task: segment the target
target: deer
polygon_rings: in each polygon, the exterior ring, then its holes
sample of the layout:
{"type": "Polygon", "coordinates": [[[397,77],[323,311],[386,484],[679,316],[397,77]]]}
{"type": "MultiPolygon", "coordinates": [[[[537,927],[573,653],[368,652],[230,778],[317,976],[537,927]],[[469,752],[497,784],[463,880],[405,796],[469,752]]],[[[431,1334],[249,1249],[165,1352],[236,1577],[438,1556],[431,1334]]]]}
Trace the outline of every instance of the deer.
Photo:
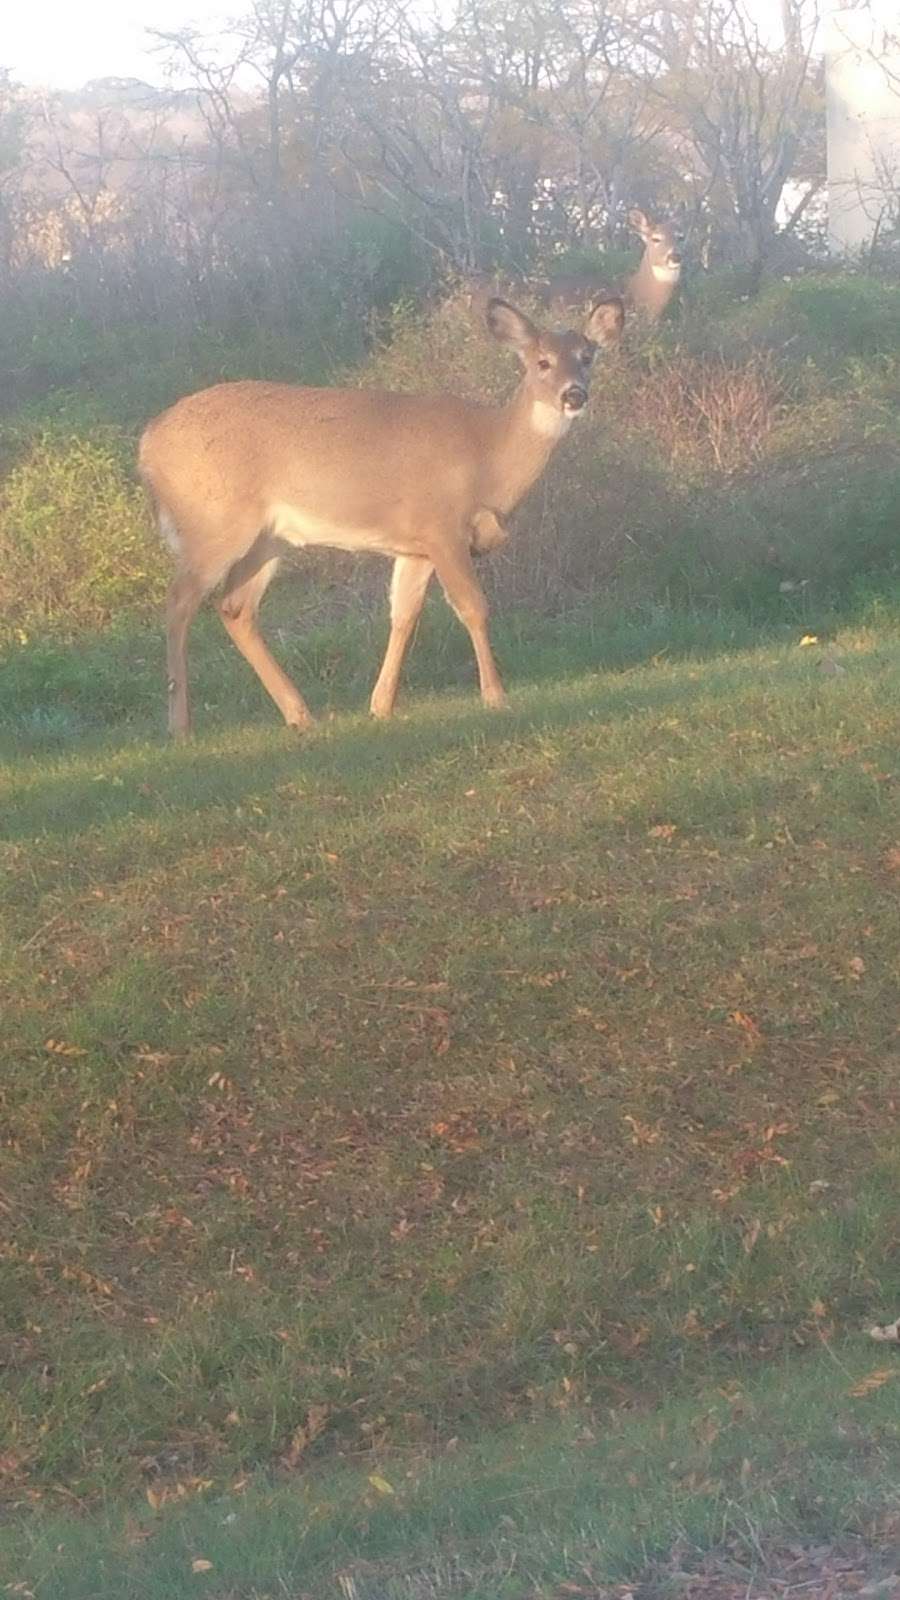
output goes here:
{"type": "Polygon", "coordinates": [[[183,398],[146,425],[139,443],[138,466],[161,532],[177,562],[167,597],[168,731],[179,741],[190,733],[187,646],[190,625],[201,603],[220,587],[217,608],[228,635],[257,675],[289,727],[303,730],[314,720],[299,690],[270,654],[256,623],[259,605],[284,553],[297,547],[322,546],[393,557],[388,644],[370,700],[371,713],[382,720],[393,713],[403,662],[434,572],[473,645],[482,702],[497,709],[507,702],[488,636],[488,605],[473,562],[507,538],[506,519],[540,477],[558,445],[587,406],[593,361],[611,323],[621,315],[621,301],[604,297],[591,308],[582,331],[548,332],[499,296],[488,303],[485,322],[492,337],[515,353],[522,369],[519,384],[505,405],[480,404],[445,394],[424,395],[350,388],[314,388],[251,380],[222,383],[183,398]]]}
{"type": "Polygon", "coordinates": [[[636,208],[629,212],[629,222],[644,242],[644,250],[638,268],[628,279],[625,288],[625,298],[628,305],[654,323],[660,319],[675,295],[681,278],[682,262],[676,230],[671,223],[660,221],[649,221],[644,212],[636,208]]]}
{"type": "MultiPolygon", "coordinates": [[[[628,213],[629,224],[643,240],[644,250],[638,267],[626,280],[619,291],[626,307],[652,322],[659,321],[675,294],[680,280],[682,264],[675,229],[669,222],[650,221],[642,210],[635,208],[628,213]]],[[[541,286],[538,299],[543,308],[557,316],[580,311],[605,290],[600,274],[587,273],[562,275],[541,286]]]]}

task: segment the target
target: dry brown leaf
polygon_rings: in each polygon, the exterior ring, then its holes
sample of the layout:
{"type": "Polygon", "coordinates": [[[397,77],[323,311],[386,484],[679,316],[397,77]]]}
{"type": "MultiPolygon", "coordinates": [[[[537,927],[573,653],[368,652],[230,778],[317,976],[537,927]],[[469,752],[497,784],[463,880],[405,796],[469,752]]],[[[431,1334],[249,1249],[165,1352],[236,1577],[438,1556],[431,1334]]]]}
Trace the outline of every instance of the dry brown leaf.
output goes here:
{"type": "Polygon", "coordinates": [[[885,1325],[876,1325],[869,1330],[869,1336],[873,1339],[880,1342],[900,1343],[900,1317],[892,1323],[885,1325]]]}
{"type": "Polygon", "coordinates": [[[296,1466],[300,1458],[308,1446],[322,1431],[329,1415],[329,1407],[323,1404],[310,1406],[305,1422],[294,1430],[289,1447],[282,1458],[282,1463],[289,1468],[296,1466]]]}
{"type": "Polygon", "coordinates": [[[653,1145],[659,1142],[660,1136],[659,1126],[653,1126],[641,1122],[634,1116],[627,1114],[621,1119],[632,1128],[632,1143],[639,1146],[646,1145],[653,1145]]]}
{"type": "Polygon", "coordinates": [[[886,1383],[898,1375],[898,1369],[894,1367],[876,1369],[856,1382],[848,1391],[849,1396],[856,1398],[865,1396],[879,1389],[886,1383]]]}
{"type": "Polygon", "coordinates": [[[754,1219],[743,1235],[742,1246],[745,1254],[751,1254],[758,1240],[761,1230],[761,1223],[759,1219],[754,1219]]]}
{"type": "Polygon", "coordinates": [[[743,1011],[737,1010],[731,1013],[730,1019],[746,1033],[748,1041],[754,1043],[761,1038],[761,1031],[753,1018],[743,1011]]]}

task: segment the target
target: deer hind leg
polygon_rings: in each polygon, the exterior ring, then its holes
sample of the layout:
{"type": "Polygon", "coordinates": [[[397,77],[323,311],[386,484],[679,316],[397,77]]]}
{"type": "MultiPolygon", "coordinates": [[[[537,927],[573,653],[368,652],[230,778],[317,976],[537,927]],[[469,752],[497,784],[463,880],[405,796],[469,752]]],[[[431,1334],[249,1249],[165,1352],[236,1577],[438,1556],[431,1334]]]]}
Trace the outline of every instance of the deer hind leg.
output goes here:
{"type": "Polygon", "coordinates": [[[260,601],[278,566],[279,557],[264,536],[229,570],[218,607],[222,621],[233,642],[248,662],[279,709],[288,727],[309,727],[314,720],[299,691],[273,658],[258,629],[256,619],[260,601]]]}
{"type": "Polygon", "coordinates": [[[385,655],[370,701],[370,709],[373,716],[382,720],[391,716],[393,710],[403,662],[409,643],[422,609],[428,585],[434,568],[431,560],[421,557],[398,557],[395,561],[390,585],[391,630],[385,655]]]}
{"type": "Polygon", "coordinates": [[[435,562],[435,568],[447,601],[469,633],[476,657],[482,701],[492,709],[502,709],[507,702],[490,644],[487,627],[488,603],[474,569],[470,552],[463,543],[453,543],[442,550],[435,562]]]}
{"type": "Polygon", "coordinates": [[[171,737],[181,740],[187,737],[190,731],[190,714],[187,678],[187,637],[191,622],[210,587],[197,573],[185,568],[176,573],[169,587],[167,601],[167,666],[168,688],[168,726],[171,737]]]}

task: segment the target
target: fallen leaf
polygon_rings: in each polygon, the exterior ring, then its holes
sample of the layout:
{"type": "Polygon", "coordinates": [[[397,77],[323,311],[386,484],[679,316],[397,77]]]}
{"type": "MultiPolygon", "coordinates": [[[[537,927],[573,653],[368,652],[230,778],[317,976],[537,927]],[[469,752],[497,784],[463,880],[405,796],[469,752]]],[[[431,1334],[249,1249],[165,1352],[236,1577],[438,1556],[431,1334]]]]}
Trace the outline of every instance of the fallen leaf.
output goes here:
{"type": "Polygon", "coordinates": [[[731,1013],[730,1020],[742,1029],[746,1034],[749,1042],[757,1042],[761,1037],[761,1031],[752,1017],[739,1010],[731,1013]]]}
{"type": "Polygon", "coordinates": [[[876,1325],[869,1330],[869,1336],[873,1339],[880,1342],[900,1343],[900,1317],[892,1323],[885,1325],[876,1325]]]}
{"type": "Polygon", "coordinates": [[[753,1250],[759,1237],[761,1230],[761,1223],[759,1219],[755,1219],[752,1224],[748,1227],[743,1236],[742,1243],[744,1253],[749,1255],[753,1250]]]}
{"type": "Polygon", "coordinates": [[[898,1369],[895,1367],[874,1370],[866,1376],[857,1381],[847,1392],[852,1397],[862,1397],[879,1389],[886,1383],[898,1375],[898,1369]]]}
{"type": "Polygon", "coordinates": [[[213,1563],[207,1559],[203,1558],[197,1558],[192,1561],[191,1567],[191,1571],[198,1574],[207,1572],[213,1570],[213,1563]]]}
{"type": "Polygon", "coordinates": [[[637,1145],[654,1145],[660,1140],[659,1128],[641,1122],[635,1117],[631,1115],[625,1115],[622,1120],[632,1128],[632,1144],[637,1145]]]}
{"type": "Polygon", "coordinates": [[[815,645],[819,642],[818,636],[810,634],[806,634],[800,639],[799,643],[800,647],[815,645]]]}
{"type": "Polygon", "coordinates": [[[373,1488],[379,1493],[386,1496],[391,1496],[395,1494],[393,1486],[384,1478],[376,1474],[373,1474],[368,1476],[368,1481],[373,1488]]]}
{"type": "Polygon", "coordinates": [[[281,1458],[283,1465],[289,1468],[295,1467],[310,1443],[321,1433],[329,1414],[329,1407],[325,1405],[315,1405],[309,1408],[305,1422],[294,1430],[287,1450],[281,1458]]]}

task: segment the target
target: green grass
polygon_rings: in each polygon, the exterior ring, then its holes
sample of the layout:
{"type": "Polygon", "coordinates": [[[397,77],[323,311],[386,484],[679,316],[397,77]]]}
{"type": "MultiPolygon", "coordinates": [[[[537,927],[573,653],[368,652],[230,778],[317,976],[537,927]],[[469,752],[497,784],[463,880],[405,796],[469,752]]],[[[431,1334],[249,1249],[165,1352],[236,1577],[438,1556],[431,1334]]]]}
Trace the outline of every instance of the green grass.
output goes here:
{"type": "Polygon", "coordinates": [[[728,1574],[746,1581],[767,1559],[762,1539],[835,1541],[863,1527],[873,1532],[895,1505],[893,1488],[900,1455],[900,1387],[862,1355],[824,1347],[787,1366],[677,1400],[665,1399],[650,1415],[638,1408],[596,1418],[572,1410],[539,1426],[518,1427],[442,1450],[372,1458],[364,1467],[343,1465],[271,1478],[240,1479],[222,1493],[194,1483],[184,1497],[112,1509],[92,1520],[61,1514],[26,1522],[0,1540],[12,1592],[77,1600],[177,1600],[197,1594],[257,1600],[346,1592],[361,1600],[405,1600],[411,1593],[424,1599],[515,1600],[566,1593],[602,1594],[593,1585],[661,1566],[663,1580],[653,1594],[679,1592],[663,1582],[675,1543],[688,1572],[704,1548],[728,1546],[728,1574]]]}
{"type": "MultiPolygon", "coordinates": [[[[863,1331],[898,1314],[897,1155],[900,612],[896,587],[900,320],[895,285],[827,273],[769,286],[751,302],[712,282],[684,313],[602,363],[588,419],[519,516],[512,550],[485,568],[513,711],[493,718],[475,704],[469,643],[442,606],[425,612],[399,719],[374,727],[363,713],[385,631],[384,569],[333,556],[302,564],[265,607],[268,636],[322,718],[315,734],[295,741],[208,612],[191,641],[197,740],[181,751],[165,746],[161,596],[167,570],[132,476],[133,437],[144,419],[183,391],[229,375],[332,382],[363,349],[304,329],[206,328],[172,345],[170,328],[10,325],[23,405],[2,420],[0,519],[0,1363],[0,1586],[41,1599],[295,1600],[308,1595],[535,1600],[649,1572],[675,1549],[724,1548],[750,1568],[776,1540],[882,1535],[898,1472],[897,1365],[863,1331]]],[[[404,313],[351,381],[500,395],[513,373],[458,310],[404,313]]]]}
{"type": "Polygon", "coordinates": [[[515,709],[492,717],[455,689],[472,672],[457,636],[429,620],[400,720],[373,727],[361,712],[376,650],[348,625],[284,652],[327,717],[307,740],[288,737],[219,633],[202,629],[196,662],[198,739],[185,750],[162,745],[158,640],[138,637],[14,651],[3,666],[3,1081],[0,1482],[12,1506],[35,1513],[9,1536],[13,1575],[43,1596],[176,1595],[188,1554],[215,1560],[204,1592],[224,1597],[292,1594],[357,1559],[376,1563],[366,1596],[446,1556],[428,1594],[525,1595],[568,1576],[583,1544],[601,1573],[630,1571],[685,1529],[702,1544],[734,1528],[739,1502],[755,1525],[811,1529],[876,1513],[897,1460],[894,1385],[847,1399],[852,1382],[875,1366],[858,1330],[897,1313],[896,1153],[899,630],[889,607],[803,647],[804,623],[755,645],[748,621],[649,613],[608,640],[599,622],[509,626],[502,649],[515,709]],[[686,1444],[708,1411],[732,1415],[738,1389],[768,1421],[686,1444]],[[271,1470],[249,1490],[254,1532],[221,1520],[235,1480],[271,1470]],[[660,1428],[671,1428],[688,1471],[653,1483],[660,1428]],[[620,1486],[614,1517],[598,1522],[595,1476],[620,1486]],[[62,1533],[55,1519],[74,1499],[100,1518],[62,1533]],[[837,1463],[811,1493],[804,1449],[837,1463]],[[714,1486],[687,1511],[689,1472],[714,1486]],[[145,1546],[146,1490],[162,1509],[145,1546]],[[367,1483],[373,1471],[402,1486],[393,1497],[367,1483]],[[634,1455],[636,1483],[622,1485],[622,1451],[634,1455]],[[362,1451],[362,1477],[333,1465],[362,1451]],[[471,1511],[486,1479],[494,1512],[471,1511]],[[806,1446],[794,1455],[780,1443],[791,1426],[806,1446]],[[567,1429],[593,1431],[580,1455],[567,1429]]]}

